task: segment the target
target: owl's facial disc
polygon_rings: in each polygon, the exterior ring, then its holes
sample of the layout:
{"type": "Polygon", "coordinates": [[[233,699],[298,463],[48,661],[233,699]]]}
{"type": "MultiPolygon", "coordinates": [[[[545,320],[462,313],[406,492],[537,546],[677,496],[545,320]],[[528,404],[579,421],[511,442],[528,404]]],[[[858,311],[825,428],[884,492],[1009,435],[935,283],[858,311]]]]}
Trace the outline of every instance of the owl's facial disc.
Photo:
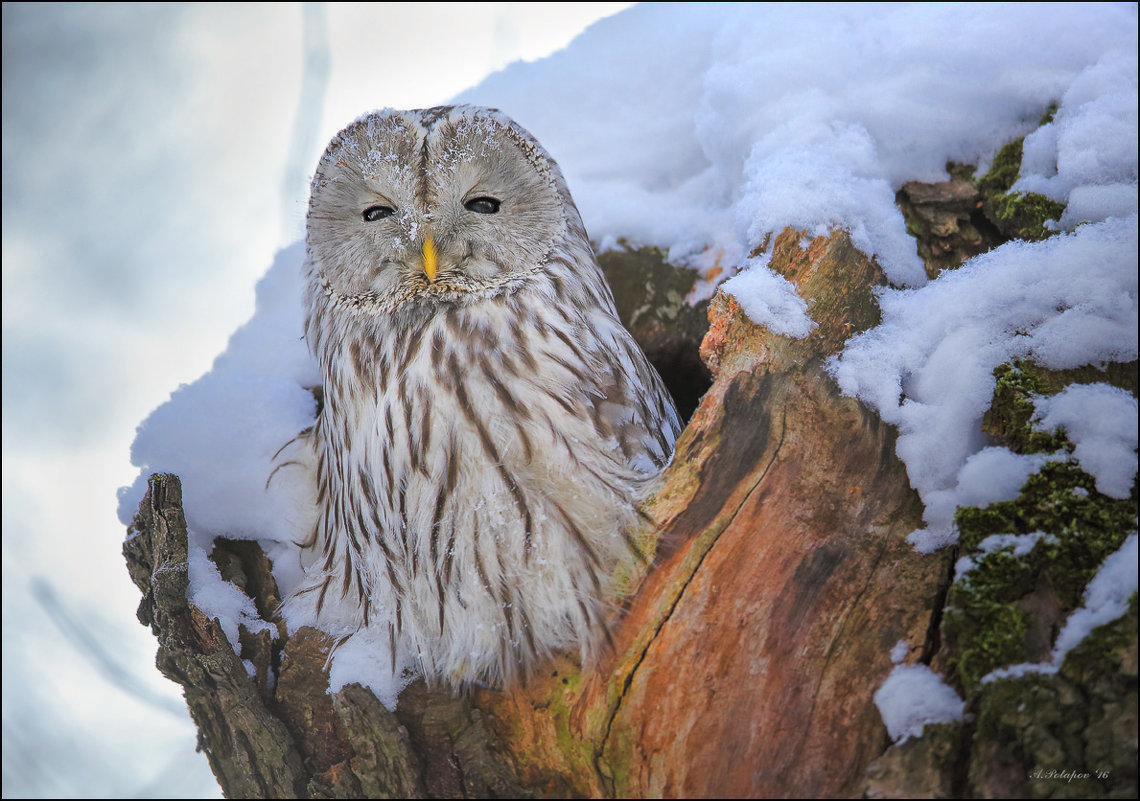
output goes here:
{"type": "Polygon", "coordinates": [[[390,311],[406,306],[431,307],[439,303],[469,303],[517,288],[542,269],[558,238],[566,232],[565,210],[547,161],[531,141],[508,121],[481,112],[460,110],[424,123],[419,112],[389,112],[364,118],[345,130],[326,153],[313,184],[307,237],[310,257],[330,298],[363,310],[390,311]]]}

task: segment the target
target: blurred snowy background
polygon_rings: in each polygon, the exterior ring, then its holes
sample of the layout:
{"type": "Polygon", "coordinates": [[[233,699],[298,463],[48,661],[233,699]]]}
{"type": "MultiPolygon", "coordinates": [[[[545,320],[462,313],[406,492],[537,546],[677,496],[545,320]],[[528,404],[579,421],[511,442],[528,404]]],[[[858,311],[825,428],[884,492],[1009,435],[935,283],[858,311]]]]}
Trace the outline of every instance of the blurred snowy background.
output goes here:
{"type": "Polygon", "coordinates": [[[514,60],[539,58],[564,46],[589,24],[629,3],[122,5],[3,4],[3,797],[188,797],[219,795],[178,690],[153,668],[155,640],[133,617],[139,598],[119,555],[124,531],[116,516],[116,491],[136,477],[127,454],[137,425],[177,387],[201,375],[254,307],[254,286],[279,247],[301,238],[309,174],[330,137],[362,112],[386,106],[410,108],[441,104],[514,60]]]}

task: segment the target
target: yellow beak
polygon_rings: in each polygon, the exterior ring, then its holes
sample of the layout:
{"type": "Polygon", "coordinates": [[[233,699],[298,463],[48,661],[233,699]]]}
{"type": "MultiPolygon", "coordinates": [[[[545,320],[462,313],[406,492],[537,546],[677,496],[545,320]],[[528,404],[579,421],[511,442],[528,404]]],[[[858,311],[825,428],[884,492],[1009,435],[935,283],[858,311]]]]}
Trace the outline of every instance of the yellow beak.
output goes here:
{"type": "Polygon", "coordinates": [[[432,238],[429,234],[423,243],[422,252],[424,270],[429,282],[434,282],[437,271],[437,256],[435,246],[432,238]]]}

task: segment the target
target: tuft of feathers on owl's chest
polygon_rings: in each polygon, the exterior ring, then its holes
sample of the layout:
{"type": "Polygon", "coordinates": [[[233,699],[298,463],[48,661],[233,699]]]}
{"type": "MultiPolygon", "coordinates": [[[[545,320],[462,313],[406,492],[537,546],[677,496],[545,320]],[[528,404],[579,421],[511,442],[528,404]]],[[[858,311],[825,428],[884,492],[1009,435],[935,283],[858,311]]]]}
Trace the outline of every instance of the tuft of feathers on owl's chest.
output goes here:
{"type": "MultiPolygon", "coordinates": [[[[467,464],[480,459],[510,462],[515,469],[523,469],[537,458],[532,430],[541,425],[555,431],[566,428],[567,417],[576,419],[584,430],[572,431],[578,451],[617,444],[603,442],[612,435],[594,413],[606,394],[605,380],[612,372],[598,352],[604,347],[588,318],[568,321],[542,304],[542,296],[527,298],[518,293],[464,306],[443,307],[427,316],[379,329],[364,324],[328,360],[327,414],[329,430],[342,432],[342,446],[376,465],[383,456],[392,467],[394,482],[409,482],[444,468],[440,453],[449,442],[470,451],[467,464]]],[[[485,469],[497,470],[492,462],[485,469]]]]}

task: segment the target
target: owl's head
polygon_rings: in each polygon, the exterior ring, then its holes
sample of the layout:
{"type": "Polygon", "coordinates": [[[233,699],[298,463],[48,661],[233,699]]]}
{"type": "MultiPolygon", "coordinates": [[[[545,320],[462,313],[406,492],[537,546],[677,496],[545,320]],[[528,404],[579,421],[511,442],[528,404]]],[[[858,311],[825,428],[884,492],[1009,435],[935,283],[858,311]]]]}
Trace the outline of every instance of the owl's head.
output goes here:
{"type": "Polygon", "coordinates": [[[312,182],[306,235],[309,261],[325,292],[337,302],[364,309],[389,311],[437,302],[464,303],[509,290],[542,269],[568,230],[581,234],[581,222],[557,165],[530,134],[497,110],[458,106],[409,111],[384,110],[362,117],[342,131],[327,148],[312,182]]]}

